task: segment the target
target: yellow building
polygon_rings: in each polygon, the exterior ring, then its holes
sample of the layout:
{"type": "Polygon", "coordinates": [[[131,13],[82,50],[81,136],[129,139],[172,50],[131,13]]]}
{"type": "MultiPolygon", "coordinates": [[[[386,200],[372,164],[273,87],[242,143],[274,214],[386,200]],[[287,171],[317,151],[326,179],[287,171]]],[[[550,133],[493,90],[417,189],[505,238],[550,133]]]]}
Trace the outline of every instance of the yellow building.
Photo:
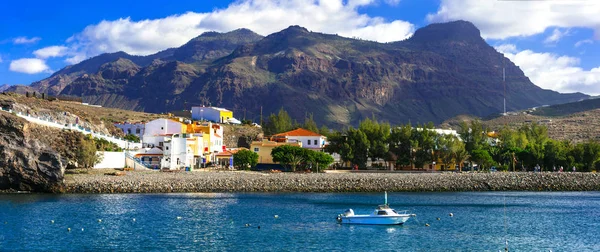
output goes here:
{"type": "Polygon", "coordinates": [[[223,128],[221,125],[209,122],[192,122],[194,123],[185,124],[183,127],[183,132],[190,134],[202,134],[203,143],[199,144],[204,147],[203,148],[202,152],[205,158],[206,162],[213,162],[215,159],[215,154],[224,151],[226,147],[223,142],[223,128]]]}
{"type": "Polygon", "coordinates": [[[220,123],[227,123],[229,119],[233,119],[233,111],[224,108],[214,107],[209,107],[199,106],[197,107],[192,107],[191,114],[192,119],[195,120],[206,121],[210,121],[220,123]]]}
{"type": "Polygon", "coordinates": [[[278,142],[270,141],[265,139],[262,141],[253,141],[249,149],[255,152],[259,155],[258,163],[265,164],[274,164],[271,154],[272,149],[276,147],[284,145],[288,145],[302,147],[302,142],[278,142]]]}

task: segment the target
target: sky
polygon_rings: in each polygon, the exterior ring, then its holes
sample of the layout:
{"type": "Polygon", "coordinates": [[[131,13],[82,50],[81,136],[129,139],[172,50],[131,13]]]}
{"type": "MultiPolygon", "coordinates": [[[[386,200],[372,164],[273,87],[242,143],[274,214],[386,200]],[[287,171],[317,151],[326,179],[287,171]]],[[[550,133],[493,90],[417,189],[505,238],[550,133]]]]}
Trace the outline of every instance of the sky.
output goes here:
{"type": "Polygon", "coordinates": [[[335,0],[170,0],[121,0],[85,1],[77,0],[33,1],[3,1],[0,11],[0,84],[26,84],[43,79],[62,68],[102,53],[122,51],[135,55],[147,55],[172,47],[178,47],[206,31],[225,32],[240,28],[248,28],[264,36],[292,25],[299,25],[315,31],[382,42],[396,41],[408,38],[419,28],[429,24],[457,20],[466,20],[476,24],[485,40],[521,68],[533,83],[543,88],[563,92],[581,92],[592,95],[600,95],[600,0],[335,0]]]}

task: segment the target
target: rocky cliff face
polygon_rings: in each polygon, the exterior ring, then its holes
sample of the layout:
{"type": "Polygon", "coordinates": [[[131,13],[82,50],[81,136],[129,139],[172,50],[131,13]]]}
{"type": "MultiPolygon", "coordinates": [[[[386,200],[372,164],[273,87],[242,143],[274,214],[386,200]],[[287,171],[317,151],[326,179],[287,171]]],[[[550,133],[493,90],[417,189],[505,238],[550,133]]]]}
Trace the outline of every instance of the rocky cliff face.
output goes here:
{"type": "Polygon", "coordinates": [[[244,29],[223,33],[205,33],[179,48],[170,49],[147,57],[132,56],[122,53],[104,54],[59,71],[49,78],[33,84],[29,87],[15,87],[10,90],[22,91],[29,89],[56,94],[81,96],[85,101],[105,106],[153,112],[187,109],[191,106],[203,104],[230,108],[238,115],[246,114],[246,119],[259,122],[261,107],[265,116],[283,107],[300,123],[307,113],[312,113],[317,123],[337,127],[358,124],[359,120],[373,116],[392,123],[441,121],[462,114],[484,116],[501,112],[503,105],[502,66],[506,66],[507,75],[511,77],[506,87],[508,111],[549,104],[556,104],[579,100],[588,96],[581,94],[561,94],[535,86],[520,69],[484,41],[474,24],[462,21],[441,24],[433,24],[416,31],[414,36],[408,40],[385,44],[341,37],[334,35],[311,32],[299,26],[292,26],[279,32],[263,37],[244,29]]]}
{"type": "MultiPolygon", "coordinates": [[[[45,143],[38,139],[39,135],[32,133],[32,126],[26,121],[18,117],[5,113],[0,113],[0,190],[15,189],[13,190],[44,192],[53,190],[58,185],[63,184],[64,166],[59,153],[51,148],[45,143]]],[[[45,134],[58,133],[48,129],[45,134]]]]}

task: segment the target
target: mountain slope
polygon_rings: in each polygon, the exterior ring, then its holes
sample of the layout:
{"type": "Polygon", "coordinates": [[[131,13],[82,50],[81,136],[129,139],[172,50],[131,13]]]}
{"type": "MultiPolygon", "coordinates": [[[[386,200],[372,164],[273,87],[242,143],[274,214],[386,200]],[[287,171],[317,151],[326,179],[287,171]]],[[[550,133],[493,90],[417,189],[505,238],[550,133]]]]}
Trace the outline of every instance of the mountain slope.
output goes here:
{"type": "Polygon", "coordinates": [[[480,38],[479,30],[469,22],[457,21],[449,23],[429,25],[416,31],[414,36],[407,40],[385,44],[341,37],[334,35],[311,32],[299,26],[293,26],[263,38],[248,30],[242,29],[226,33],[205,33],[179,48],[170,49],[160,53],[162,58],[131,58],[136,56],[105,54],[64,69],[45,80],[33,83],[31,88],[41,91],[80,96],[86,101],[106,106],[155,112],[178,110],[201,104],[232,108],[237,116],[246,115],[248,119],[259,121],[261,107],[265,116],[283,107],[298,121],[302,122],[307,113],[313,113],[316,122],[336,127],[355,125],[363,118],[373,117],[393,123],[441,121],[462,114],[485,116],[503,111],[502,66],[506,66],[507,78],[506,87],[508,111],[549,104],[562,103],[586,98],[584,94],[562,94],[537,87],[526,77],[520,69],[480,38]]]}

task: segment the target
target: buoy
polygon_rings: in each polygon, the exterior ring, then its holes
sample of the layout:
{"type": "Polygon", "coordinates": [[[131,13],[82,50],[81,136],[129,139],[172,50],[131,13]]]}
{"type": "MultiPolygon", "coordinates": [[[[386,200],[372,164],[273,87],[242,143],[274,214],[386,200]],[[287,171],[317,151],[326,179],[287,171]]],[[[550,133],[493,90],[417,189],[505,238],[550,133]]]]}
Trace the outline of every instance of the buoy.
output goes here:
{"type": "Polygon", "coordinates": [[[428,227],[431,225],[427,223],[424,225],[428,227]]]}
{"type": "Polygon", "coordinates": [[[71,228],[66,229],[68,230],[69,233],[71,230],[71,228]]]}
{"type": "Polygon", "coordinates": [[[279,218],[279,216],[278,215],[274,215],[274,218],[279,218]]]}
{"type": "Polygon", "coordinates": [[[101,221],[102,223],[102,219],[98,219],[99,224],[101,221]]]}
{"type": "Polygon", "coordinates": [[[245,224],[245,227],[249,227],[250,225],[249,224],[245,224]]]}
{"type": "Polygon", "coordinates": [[[183,218],[181,216],[177,216],[178,221],[179,220],[183,218]]]}
{"type": "Polygon", "coordinates": [[[54,224],[54,220],[51,220],[51,223],[54,224]]]}
{"type": "Polygon", "coordinates": [[[81,231],[84,231],[84,228],[82,228],[81,231]]]}
{"type": "Polygon", "coordinates": [[[449,213],[449,216],[452,217],[453,217],[453,213],[449,213]]]}
{"type": "Polygon", "coordinates": [[[259,229],[260,229],[260,226],[256,227],[259,229]]]}
{"type": "Polygon", "coordinates": [[[436,218],[439,222],[440,218],[439,217],[436,218]]]}
{"type": "Polygon", "coordinates": [[[134,222],[137,220],[134,218],[131,220],[134,222]]]}

